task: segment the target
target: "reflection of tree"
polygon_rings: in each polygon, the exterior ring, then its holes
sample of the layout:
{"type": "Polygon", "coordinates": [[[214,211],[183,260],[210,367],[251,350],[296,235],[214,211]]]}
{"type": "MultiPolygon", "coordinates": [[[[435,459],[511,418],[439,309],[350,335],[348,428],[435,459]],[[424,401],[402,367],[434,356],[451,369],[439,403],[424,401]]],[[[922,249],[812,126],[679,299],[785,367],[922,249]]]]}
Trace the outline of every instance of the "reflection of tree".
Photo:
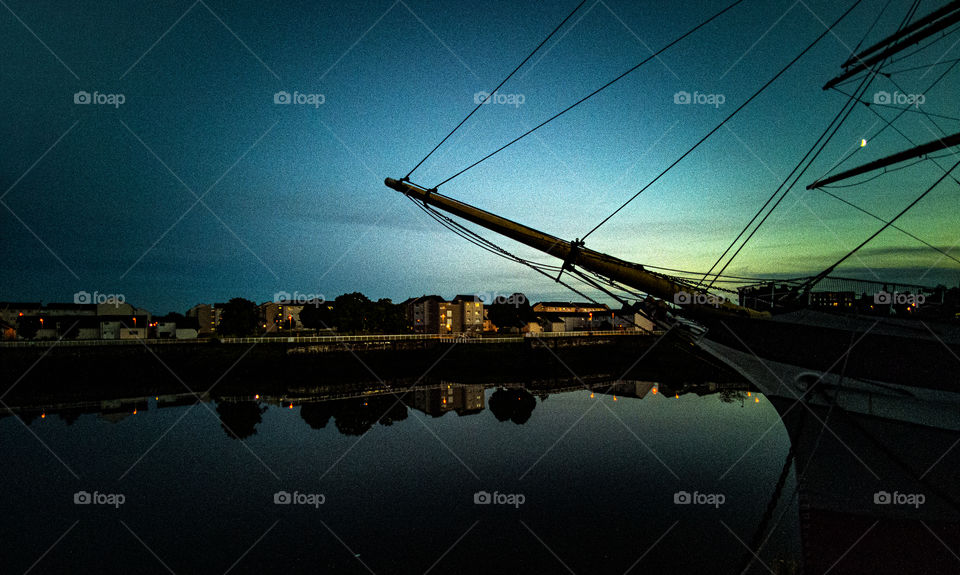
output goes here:
{"type": "Polygon", "coordinates": [[[407,407],[393,395],[346,400],[334,402],[333,411],[337,428],[343,435],[361,435],[365,433],[376,423],[384,425],[390,425],[395,421],[400,421],[406,419],[408,415],[407,407]]]}
{"type": "MultiPolygon", "coordinates": [[[[379,420],[379,424],[387,426],[391,425],[396,421],[400,421],[405,420],[408,416],[408,407],[401,402],[397,401],[393,401],[391,405],[379,420]]],[[[390,399],[394,399],[391,395],[390,399]]]]}
{"type": "Polygon", "coordinates": [[[729,403],[738,402],[742,403],[746,396],[746,391],[734,389],[726,388],[719,391],[720,399],[722,402],[729,403]]]}
{"type": "Polygon", "coordinates": [[[526,390],[520,389],[498,389],[491,396],[488,402],[489,409],[500,422],[510,420],[517,424],[524,424],[530,417],[536,405],[536,398],[526,390]]]}
{"type": "Polygon", "coordinates": [[[313,429],[321,429],[325,428],[330,418],[334,413],[332,402],[318,402],[314,403],[307,403],[300,406],[300,414],[304,421],[313,429]]]}
{"type": "Polygon", "coordinates": [[[80,415],[80,411],[65,411],[58,414],[58,416],[67,426],[71,425],[78,419],[80,415]]]}
{"type": "Polygon", "coordinates": [[[261,407],[256,401],[243,401],[239,402],[218,402],[217,411],[220,417],[222,427],[229,437],[236,439],[244,439],[256,433],[256,425],[262,421],[262,414],[267,410],[266,406],[261,407]]]}

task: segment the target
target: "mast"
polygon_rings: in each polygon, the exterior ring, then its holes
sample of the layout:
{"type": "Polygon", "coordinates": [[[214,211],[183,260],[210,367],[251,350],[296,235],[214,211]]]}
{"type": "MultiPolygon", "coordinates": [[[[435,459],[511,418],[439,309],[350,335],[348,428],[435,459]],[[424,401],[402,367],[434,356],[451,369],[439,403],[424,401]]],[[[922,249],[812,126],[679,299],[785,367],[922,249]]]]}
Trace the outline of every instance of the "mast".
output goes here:
{"type": "MultiPolygon", "coordinates": [[[[947,28],[960,20],[960,1],[955,1],[916,22],[914,26],[910,26],[882,40],[854,58],[857,63],[838,76],[832,79],[824,85],[823,90],[827,90],[865,70],[869,69],[875,64],[947,28]]],[[[850,64],[849,59],[843,66],[845,67],[850,64]]]]}
{"type": "Polygon", "coordinates": [[[957,133],[887,156],[814,182],[805,187],[809,190],[815,189],[858,175],[882,168],[910,159],[920,157],[933,152],[955,146],[960,145],[960,133],[957,133]]]}
{"type": "MultiPolygon", "coordinates": [[[[674,302],[678,293],[701,294],[705,292],[677,282],[665,276],[648,271],[642,266],[582,247],[582,242],[572,242],[561,239],[440,194],[435,191],[422,188],[407,181],[386,178],[385,185],[412,198],[442,210],[562,260],[565,267],[574,266],[596,273],[669,302],[674,302]]],[[[690,304],[681,306],[686,310],[698,315],[725,316],[732,315],[755,318],[769,318],[771,314],[746,308],[725,300],[717,305],[706,304],[702,305],[690,304]]]]}
{"type": "Polygon", "coordinates": [[[851,56],[842,64],[842,68],[846,68],[857,62],[861,61],[868,56],[880,49],[943,17],[960,8],[960,0],[955,0],[940,8],[904,27],[897,32],[881,40],[857,54],[851,56]]]}

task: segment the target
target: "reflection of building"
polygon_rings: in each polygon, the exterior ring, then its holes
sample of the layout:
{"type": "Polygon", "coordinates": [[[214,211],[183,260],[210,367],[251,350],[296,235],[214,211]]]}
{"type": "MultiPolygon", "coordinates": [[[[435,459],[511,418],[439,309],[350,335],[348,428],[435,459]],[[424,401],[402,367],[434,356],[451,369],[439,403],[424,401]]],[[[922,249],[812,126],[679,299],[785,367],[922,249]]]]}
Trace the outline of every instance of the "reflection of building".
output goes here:
{"type": "Polygon", "coordinates": [[[595,388],[596,392],[612,395],[642,399],[655,387],[657,387],[658,383],[651,381],[627,380],[621,380],[615,382],[607,388],[595,388]]]}
{"type": "Polygon", "coordinates": [[[434,417],[441,416],[450,411],[455,411],[459,416],[468,415],[482,411],[485,407],[484,400],[484,386],[480,384],[471,385],[452,383],[442,383],[439,387],[431,388],[421,388],[414,391],[413,398],[413,403],[412,407],[434,417]]]}
{"type": "Polygon", "coordinates": [[[98,418],[111,423],[118,423],[129,416],[148,410],[148,401],[144,398],[135,398],[137,399],[119,400],[106,400],[101,403],[98,418]]]}

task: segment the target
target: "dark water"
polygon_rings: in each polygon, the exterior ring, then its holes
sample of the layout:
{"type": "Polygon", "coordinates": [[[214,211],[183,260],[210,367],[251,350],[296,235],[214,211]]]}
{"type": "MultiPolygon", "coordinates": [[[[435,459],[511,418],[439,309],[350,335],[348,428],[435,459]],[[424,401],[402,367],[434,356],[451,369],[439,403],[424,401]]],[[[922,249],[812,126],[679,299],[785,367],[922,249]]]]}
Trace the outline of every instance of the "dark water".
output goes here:
{"type": "MultiPolygon", "coordinates": [[[[245,397],[160,408],[155,398],[115,406],[109,413],[58,416],[39,412],[0,419],[3,515],[0,521],[3,572],[230,573],[560,573],[739,572],[753,556],[748,549],[760,528],[767,539],[758,556],[765,565],[786,573],[801,560],[795,477],[791,470],[777,491],[791,442],[775,408],[762,396],[744,391],[700,395],[629,383],[623,396],[583,390],[534,395],[522,390],[438,385],[403,395],[291,404],[245,397]],[[75,494],[83,490],[107,503],[75,504],[75,494]],[[283,491],[305,503],[275,504],[276,493],[283,491]],[[681,490],[702,503],[676,504],[681,490]],[[496,500],[488,504],[474,503],[483,490],[496,500]],[[643,387],[650,388],[641,399],[628,395],[643,387]]],[[[749,572],[766,572],[765,566],[754,560],[749,572]]]]}

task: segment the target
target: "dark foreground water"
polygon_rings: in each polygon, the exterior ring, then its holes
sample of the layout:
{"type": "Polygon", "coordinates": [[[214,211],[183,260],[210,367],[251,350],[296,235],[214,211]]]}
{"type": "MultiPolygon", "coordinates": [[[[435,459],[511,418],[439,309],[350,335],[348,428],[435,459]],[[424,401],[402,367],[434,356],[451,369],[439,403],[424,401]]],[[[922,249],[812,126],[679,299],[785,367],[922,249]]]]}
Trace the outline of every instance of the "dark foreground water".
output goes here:
{"type": "Polygon", "coordinates": [[[272,398],[245,398],[178,405],[168,397],[132,401],[90,414],[34,412],[0,419],[3,515],[0,521],[3,573],[95,573],[562,573],[739,572],[751,558],[758,530],[767,538],[749,572],[793,572],[801,557],[794,473],[777,488],[791,442],[775,408],[763,397],[747,391],[682,395],[647,382],[621,385],[627,396],[584,390],[534,395],[521,390],[439,385],[402,395],[290,404],[272,398]]]}

